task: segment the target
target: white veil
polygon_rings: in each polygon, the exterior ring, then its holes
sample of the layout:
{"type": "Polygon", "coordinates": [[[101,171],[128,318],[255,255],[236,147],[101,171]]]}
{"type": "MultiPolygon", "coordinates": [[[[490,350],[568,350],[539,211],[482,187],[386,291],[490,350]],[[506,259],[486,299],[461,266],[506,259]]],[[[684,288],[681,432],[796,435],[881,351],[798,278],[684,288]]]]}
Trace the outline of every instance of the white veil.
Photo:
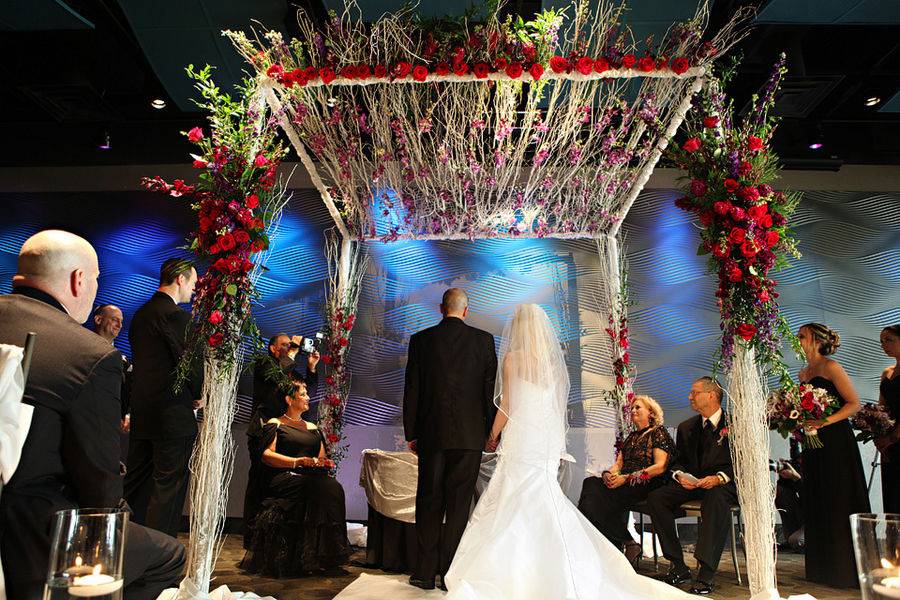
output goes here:
{"type": "Polygon", "coordinates": [[[539,452],[548,458],[565,455],[565,436],[567,428],[567,407],[570,383],[562,349],[547,314],[537,304],[524,304],[516,307],[513,316],[504,327],[494,395],[494,403],[510,420],[504,431],[502,445],[505,451],[511,450],[508,442],[519,441],[528,448],[517,449],[528,453],[539,452]],[[520,431],[518,436],[510,429],[520,431]]]}

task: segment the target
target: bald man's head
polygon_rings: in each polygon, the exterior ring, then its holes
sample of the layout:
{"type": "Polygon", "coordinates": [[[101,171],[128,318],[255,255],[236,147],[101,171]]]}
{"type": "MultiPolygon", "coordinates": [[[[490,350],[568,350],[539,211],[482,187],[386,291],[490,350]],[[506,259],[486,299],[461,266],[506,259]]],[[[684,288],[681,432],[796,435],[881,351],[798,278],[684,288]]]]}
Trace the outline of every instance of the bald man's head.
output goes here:
{"type": "Polygon", "coordinates": [[[445,317],[450,316],[461,318],[466,318],[468,310],[468,297],[465,291],[461,288],[450,288],[443,294],[441,306],[441,312],[445,317]]]}
{"type": "Polygon", "coordinates": [[[24,242],[19,254],[17,272],[13,279],[13,285],[33,287],[48,293],[65,306],[70,315],[80,323],[84,323],[90,314],[97,291],[99,271],[97,255],[90,242],[74,234],[59,230],[45,230],[34,235],[24,242]]]}

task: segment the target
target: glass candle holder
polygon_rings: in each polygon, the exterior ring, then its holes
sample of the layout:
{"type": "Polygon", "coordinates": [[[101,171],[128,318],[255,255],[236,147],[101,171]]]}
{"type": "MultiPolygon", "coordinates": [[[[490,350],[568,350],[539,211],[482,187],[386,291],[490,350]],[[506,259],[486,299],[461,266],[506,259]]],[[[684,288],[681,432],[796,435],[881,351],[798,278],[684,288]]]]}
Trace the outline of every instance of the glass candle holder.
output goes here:
{"type": "Polygon", "coordinates": [[[129,518],[128,512],[117,509],[93,509],[62,510],[55,514],[50,559],[43,600],[60,600],[78,598],[93,598],[97,600],[122,600],[124,577],[123,565],[125,537],[129,518]]]}
{"type": "Polygon", "coordinates": [[[857,568],[863,600],[879,600],[894,598],[900,599],[900,514],[872,514],[862,513],[850,515],[850,520],[857,568]]]}

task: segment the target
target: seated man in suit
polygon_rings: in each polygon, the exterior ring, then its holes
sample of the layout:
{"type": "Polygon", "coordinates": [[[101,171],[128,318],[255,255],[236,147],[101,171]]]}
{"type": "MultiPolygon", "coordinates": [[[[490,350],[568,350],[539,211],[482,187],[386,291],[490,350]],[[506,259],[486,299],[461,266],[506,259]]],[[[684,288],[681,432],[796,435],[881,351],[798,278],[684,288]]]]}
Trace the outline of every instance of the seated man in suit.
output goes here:
{"type": "MultiPolygon", "coordinates": [[[[11,294],[0,296],[0,343],[21,345],[31,330],[37,334],[23,401],[35,409],[17,470],[0,496],[0,545],[9,598],[17,600],[40,600],[48,568],[53,514],[57,511],[82,507],[115,508],[122,505],[122,481],[119,470],[122,359],[120,353],[105,340],[81,326],[89,317],[97,290],[99,271],[96,252],[86,240],[65,231],[41,231],[27,240],[21,248],[11,294]]],[[[133,523],[128,526],[124,563],[125,597],[131,600],[152,600],[165,588],[178,584],[185,561],[184,548],[175,539],[133,523]]]]}
{"type": "Polygon", "coordinates": [[[723,391],[716,381],[709,377],[701,377],[693,383],[689,397],[692,409],[699,414],[678,425],[676,441],[676,458],[671,465],[672,481],[650,493],[647,502],[654,530],[659,537],[664,557],[672,563],[665,580],[673,586],[689,581],[692,575],[685,563],[675,524],[682,502],[700,499],[702,516],[694,555],[699,565],[697,577],[691,589],[692,593],[703,595],[711,593],[714,586],[714,578],[728,534],[731,516],[730,507],[737,502],[737,496],[727,434],[726,419],[721,407],[723,391]]]}

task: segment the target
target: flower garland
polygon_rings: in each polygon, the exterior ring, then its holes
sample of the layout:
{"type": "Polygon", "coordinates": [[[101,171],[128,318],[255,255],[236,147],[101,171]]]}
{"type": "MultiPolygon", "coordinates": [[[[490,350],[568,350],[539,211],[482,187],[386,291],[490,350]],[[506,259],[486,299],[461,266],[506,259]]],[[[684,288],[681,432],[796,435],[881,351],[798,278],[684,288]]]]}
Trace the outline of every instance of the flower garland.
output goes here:
{"type": "Polygon", "coordinates": [[[197,184],[189,185],[177,179],[171,185],[159,177],[143,178],[141,184],[148,190],[162,192],[176,198],[187,198],[198,215],[198,226],[188,237],[190,248],[201,262],[211,265],[197,281],[193,302],[194,330],[188,340],[188,347],[178,369],[177,384],[182,384],[197,356],[207,352],[222,364],[233,367],[238,360],[241,341],[245,336],[258,341],[259,333],[253,318],[249,318],[252,303],[258,296],[254,283],[257,265],[252,258],[269,247],[268,227],[277,216],[287,200],[284,190],[276,185],[276,170],[286,152],[281,143],[276,141],[274,123],[268,122],[251,104],[256,88],[252,81],[245,82],[237,99],[221,93],[212,80],[209,65],[197,72],[192,66],[186,69],[205,101],[198,104],[210,112],[211,135],[207,136],[200,126],[183,133],[199,149],[192,166],[200,172],[197,184]]]}
{"type": "Polygon", "coordinates": [[[720,308],[722,337],[718,364],[726,373],[731,369],[736,337],[755,350],[758,362],[787,386],[791,381],[780,350],[781,338],[794,339],[779,310],[775,280],[770,277],[771,268],[787,266],[787,256],[800,256],[787,221],[800,199],[799,193],[776,191],[772,186],[779,173],[778,159],[769,146],[778,121],[771,111],[785,69],[785,58],[782,53],[760,95],[754,95],[752,113],[739,125],[734,119],[732,103],[717,88],[725,84],[733,71],[724,73],[721,81],[707,87],[694,100],[695,116],[686,125],[688,140],[670,151],[670,158],[687,173],[685,196],[675,201],[676,206],[696,215],[701,227],[698,254],[709,255],[709,269],[718,276],[717,302],[720,308]]]}
{"type": "MultiPolygon", "coordinates": [[[[609,290],[610,296],[609,300],[610,306],[605,330],[610,342],[613,375],[615,379],[613,390],[608,393],[607,403],[616,410],[616,439],[615,446],[618,453],[627,436],[634,428],[631,412],[631,405],[635,395],[633,389],[635,371],[632,364],[629,350],[630,346],[627,312],[629,304],[628,289],[628,271],[624,261],[617,263],[619,290],[609,290]]],[[[601,262],[605,258],[601,249],[601,262]]],[[[602,247],[598,241],[598,249],[602,247]]]]}
{"type": "Polygon", "coordinates": [[[327,240],[326,247],[329,269],[326,299],[326,342],[322,359],[328,370],[325,380],[325,392],[318,409],[318,423],[325,440],[327,454],[338,468],[348,450],[343,429],[345,408],[350,394],[351,378],[347,365],[347,354],[350,348],[351,334],[355,324],[358,297],[365,268],[366,260],[360,257],[360,247],[347,248],[337,236],[332,234],[327,240]],[[340,266],[342,258],[348,267],[342,277],[340,266]]]}

